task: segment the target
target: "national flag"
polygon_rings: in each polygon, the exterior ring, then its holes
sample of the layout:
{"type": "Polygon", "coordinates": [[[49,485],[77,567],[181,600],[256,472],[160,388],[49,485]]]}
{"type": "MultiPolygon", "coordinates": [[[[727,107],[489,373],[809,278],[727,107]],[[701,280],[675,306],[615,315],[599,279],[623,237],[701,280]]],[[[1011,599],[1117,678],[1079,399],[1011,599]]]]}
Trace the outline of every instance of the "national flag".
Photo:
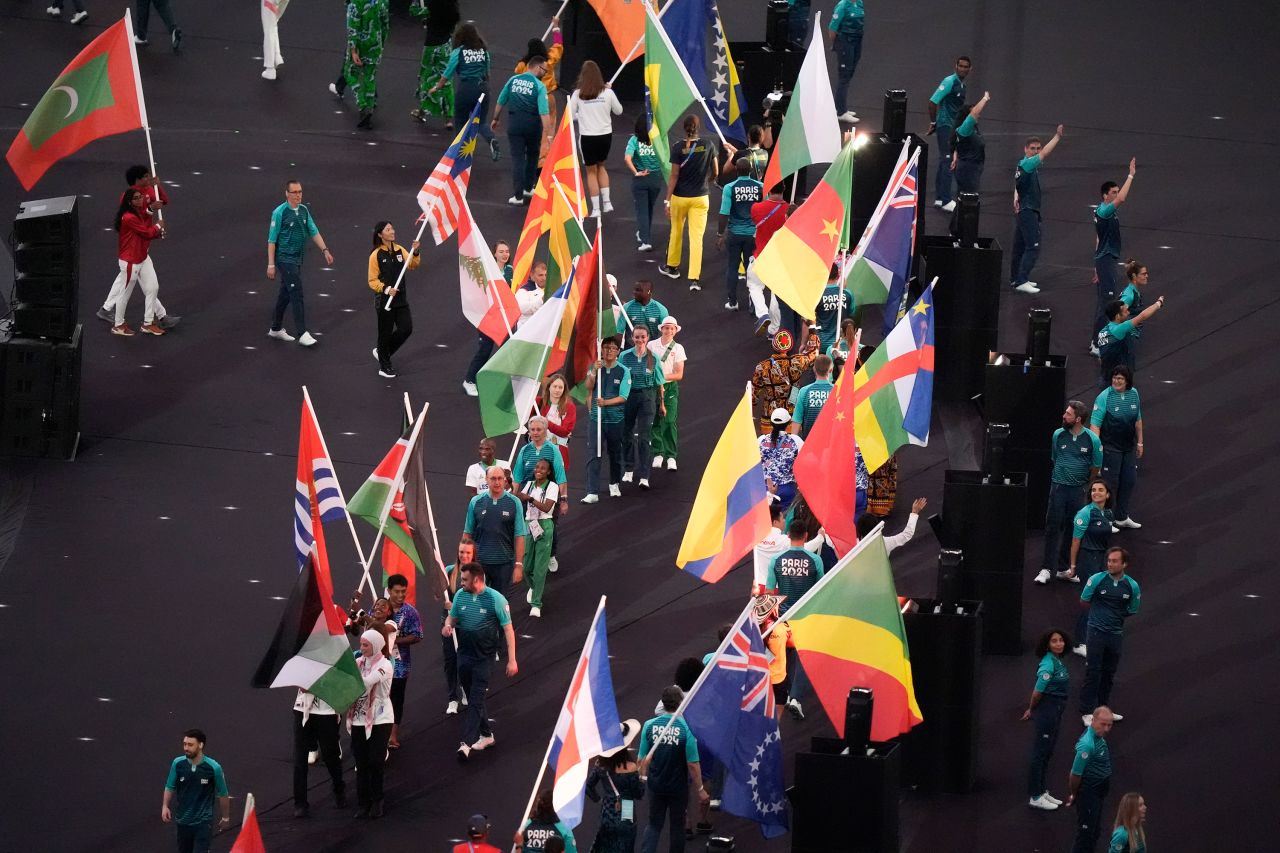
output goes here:
{"type": "Polygon", "coordinates": [[[282,17],[286,10],[289,0],[262,0],[262,4],[263,8],[272,14],[277,20],[282,17]]]}
{"type": "Polygon", "coordinates": [[[708,752],[726,768],[721,810],[759,823],[766,839],[783,834],[788,826],[782,750],[770,677],[768,652],[750,607],[743,612],[697,684],[682,716],[698,739],[700,751],[708,752]]]}
{"type": "Polygon", "coordinates": [[[689,107],[698,101],[696,89],[667,33],[650,6],[646,4],[645,48],[646,52],[644,73],[650,113],[650,141],[662,164],[664,176],[669,178],[671,172],[669,133],[674,124],[689,107]]]}
{"type": "MultiPolygon", "coordinates": [[[[564,337],[568,325],[572,340],[570,347],[573,357],[568,362],[566,386],[572,390],[584,381],[591,366],[598,357],[598,339],[600,287],[605,286],[599,279],[601,230],[597,229],[590,252],[581,256],[578,265],[578,281],[571,298],[573,318],[567,305],[561,325],[560,339],[564,337]]],[[[563,366],[567,360],[565,355],[553,353],[546,372],[548,375],[563,366]],[[558,359],[560,363],[555,367],[550,366],[558,359]]]]}
{"type": "Polygon", "coordinates": [[[934,316],[931,284],[875,351],[855,373],[855,430],[868,472],[872,473],[879,469],[897,449],[908,443],[927,447],[930,427],[934,363],[934,316]]]}
{"type": "Polygon", "coordinates": [[[540,236],[564,221],[564,212],[557,213],[553,208],[557,193],[553,179],[558,180],[568,199],[568,206],[575,211],[579,220],[587,215],[581,189],[581,178],[576,151],[577,147],[572,121],[572,110],[565,109],[562,113],[558,129],[547,153],[538,182],[533,189],[533,193],[512,261],[513,266],[512,289],[517,289],[528,281],[540,236]]]}
{"type": "Polygon", "coordinates": [[[852,184],[854,151],[850,143],[841,151],[811,194],[777,231],[756,258],[752,268],[760,282],[801,315],[811,320],[816,318],[816,308],[829,277],[830,268],[839,250],[847,248],[849,243],[848,222],[852,184]]]}
{"type": "Polygon", "coordinates": [[[295,487],[295,549],[298,568],[301,569],[319,540],[320,550],[324,552],[322,523],[341,520],[345,517],[342,495],[333,464],[326,451],[317,420],[309,399],[305,394],[302,405],[295,487]]]}
{"type": "Polygon", "coordinates": [[[365,692],[338,610],[332,606],[332,597],[322,589],[319,572],[313,556],[298,575],[271,643],[252,679],[252,686],[262,688],[294,686],[308,691],[341,713],[365,692]]]}
{"type": "Polygon", "coordinates": [[[833,162],[841,152],[842,134],[837,115],[823,45],[819,14],[810,43],[796,80],[782,126],[777,136],[775,148],[766,170],[764,185],[767,191],[781,183],[786,177],[811,164],[833,162]]]}
{"type": "Polygon", "coordinates": [[[561,821],[571,829],[582,821],[585,784],[592,759],[606,751],[623,745],[620,719],[616,704],[609,662],[605,609],[605,601],[602,597],[575,670],[554,730],[547,766],[554,772],[553,805],[561,821]]]}
{"type": "Polygon", "coordinates": [[[588,0],[609,37],[619,60],[625,63],[628,59],[641,55],[644,51],[643,43],[637,45],[643,38],[645,17],[641,0],[588,0]]]}
{"type": "Polygon", "coordinates": [[[245,812],[242,825],[230,853],[266,853],[265,845],[261,833],[256,812],[256,806],[253,794],[247,794],[245,812]]]}
{"type": "MultiPolygon", "coordinates": [[[[855,459],[857,450],[855,409],[857,401],[854,371],[845,369],[836,381],[793,464],[797,487],[805,497],[810,509],[821,523],[839,556],[848,553],[858,541],[856,526],[856,478],[855,459]]],[[[851,352],[857,353],[856,342],[851,352]]]]}
{"type": "Polygon", "coordinates": [[[908,646],[889,560],[880,530],[866,537],[786,613],[801,664],[839,736],[844,737],[846,699],[851,687],[868,687],[875,693],[870,739],[881,743],[908,731],[924,719],[915,698],[908,646]]]}
{"type": "Polygon", "coordinates": [[[514,295],[474,219],[464,195],[459,200],[457,225],[461,297],[462,310],[468,321],[497,344],[506,340],[521,315],[514,295]]]}
{"type": "Polygon", "coordinates": [[[678,567],[708,583],[716,582],[765,537],[771,525],[765,477],[751,411],[749,387],[737,404],[711,455],[701,481],[679,550],[676,562],[678,567]]]}
{"type": "MultiPolygon", "coordinates": [[[[394,504],[403,499],[406,475],[412,456],[416,454],[421,465],[422,422],[425,418],[425,413],[408,427],[360,488],[347,503],[347,512],[361,518],[377,529],[381,529],[384,536],[400,549],[418,571],[426,572],[416,540],[425,543],[426,529],[408,530],[398,524],[388,522],[394,504]]],[[[414,520],[406,518],[409,527],[414,527],[414,520]]]]}
{"type": "Polygon", "coordinates": [[[383,554],[384,582],[392,574],[403,574],[408,582],[406,599],[417,608],[416,573],[421,572],[426,575],[427,589],[433,602],[441,605],[448,596],[443,559],[437,547],[424,470],[425,432],[420,431],[412,445],[404,467],[400,490],[394,498],[386,531],[383,554]],[[434,566],[427,566],[426,555],[431,555],[435,562],[434,566]]]}
{"type": "Polygon", "coordinates": [[[886,333],[897,319],[897,311],[909,277],[913,248],[918,192],[917,177],[919,150],[911,155],[905,142],[894,170],[868,225],[858,242],[849,272],[847,286],[853,291],[857,305],[886,304],[886,333]]]}
{"type": "Polygon", "coordinates": [[[714,58],[712,62],[716,69],[711,78],[712,90],[708,97],[712,115],[724,136],[745,145],[748,141],[742,117],[745,112],[745,100],[736,64],[734,63],[716,0],[712,0],[711,7],[712,15],[714,58]]]}
{"type": "Polygon", "coordinates": [[[592,245],[583,228],[582,221],[569,198],[568,189],[561,184],[559,190],[553,185],[555,196],[552,200],[549,218],[551,226],[548,230],[548,247],[547,274],[544,297],[552,294],[567,280],[573,259],[587,252],[592,245]]]}
{"type": "Polygon", "coordinates": [[[571,272],[570,280],[554,294],[499,348],[478,373],[476,381],[484,434],[489,437],[515,432],[523,425],[531,413],[552,347],[557,340],[567,302],[574,287],[574,276],[571,272]]]}
{"type": "Polygon", "coordinates": [[[24,189],[30,190],[52,165],[97,139],[145,127],[147,120],[130,19],[124,19],[109,27],[83,49],[63,70],[37,103],[8,150],[6,158],[24,189]]]}
{"type": "Polygon", "coordinates": [[[417,201],[430,226],[436,245],[443,243],[456,229],[470,179],[481,112],[484,105],[482,96],[464,125],[460,129],[417,195],[417,201]]]}

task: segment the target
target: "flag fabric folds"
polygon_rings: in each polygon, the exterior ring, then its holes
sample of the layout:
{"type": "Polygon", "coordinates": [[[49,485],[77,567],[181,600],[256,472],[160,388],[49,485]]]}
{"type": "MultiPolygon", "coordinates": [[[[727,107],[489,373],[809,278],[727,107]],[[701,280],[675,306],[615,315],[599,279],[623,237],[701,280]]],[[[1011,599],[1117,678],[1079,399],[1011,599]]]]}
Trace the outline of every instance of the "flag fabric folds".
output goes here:
{"type": "Polygon", "coordinates": [[[788,827],[782,751],[769,670],[769,656],[754,616],[748,607],[738,619],[725,643],[711,662],[684,711],[684,718],[698,739],[700,750],[708,752],[726,768],[721,810],[757,822],[768,839],[785,833],[788,827]]]}
{"type": "Polygon", "coordinates": [[[928,442],[931,416],[934,361],[934,316],[931,284],[875,351],[857,371],[855,378],[855,429],[868,473],[878,470],[896,450],[909,443],[925,447],[928,442]]]}
{"type": "Polygon", "coordinates": [[[794,86],[791,99],[778,135],[774,151],[766,170],[764,185],[767,191],[798,170],[811,164],[834,162],[841,151],[842,134],[837,115],[822,42],[820,14],[794,86]]]}
{"type": "Polygon", "coordinates": [[[408,581],[407,600],[417,608],[418,604],[415,570],[424,574],[430,599],[437,604],[443,604],[448,595],[443,559],[435,544],[424,469],[425,443],[425,431],[420,431],[411,446],[404,468],[400,489],[393,501],[383,552],[384,581],[390,574],[403,573],[408,581]],[[428,566],[426,558],[430,554],[435,560],[434,566],[428,566]],[[393,525],[399,532],[394,535],[390,531],[393,525]]]}
{"type": "Polygon", "coordinates": [[[265,847],[256,813],[256,807],[253,795],[249,794],[246,800],[246,808],[242,825],[230,853],[266,853],[265,847]]]}
{"type": "Polygon", "coordinates": [[[69,156],[96,139],[146,127],[146,116],[130,20],[126,16],[89,43],[63,70],[36,104],[8,150],[6,158],[24,189],[30,190],[55,162],[69,156]]]}
{"type": "Polygon", "coordinates": [[[749,387],[740,399],[714,449],[703,474],[676,560],[678,567],[708,583],[714,583],[724,576],[738,560],[747,555],[766,535],[770,526],[770,518],[764,472],[751,411],[749,387]]]}
{"type": "Polygon", "coordinates": [[[567,302],[574,285],[574,274],[570,273],[570,280],[546,301],[485,364],[477,374],[477,386],[483,430],[487,438],[517,431],[529,417],[552,349],[558,338],[567,302]]]}
{"type": "Polygon", "coordinates": [[[554,771],[553,802],[557,815],[566,826],[572,828],[581,823],[586,780],[592,759],[606,751],[623,745],[620,720],[616,705],[609,661],[604,603],[602,599],[588,635],[557,721],[548,760],[550,769],[554,771]]]}
{"type": "Polygon", "coordinates": [[[915,698],[908,645],[888,556],[880,528],[867,536],[786,613],[801,664],[839,736],[844,737],[845,703],[851,686],[871,687],[875,699],[871,730],[872,741],[886,741],[908,731],[924,719],[915,698]]]}
{"type": "Polygon", "coordinates": [[[552,190],[554,194],[549,213],[547,274],[544,297],[552,294],[567,280],[574,258],[587,252],[593,244],[587,237],[580,217],[575,209],[567,188],[561,183],[559,189],[553,184],[552,190]]]}
{"type": "MultiPolygon", "coordinates": [[[[296,473],[294,535],[297,566],[301,570],[314,548],[322,555],[327,554],[321,523],[342,520],[345,516],[342,497],[332,462],[325,450],[317,419],[308,398],[304,396],[302,405],[296,473]]],[[[325,577],[328,576],[327,557],[321,567],[325,577]]]]}
{"type": "Polygon", "coordinates": [[[811,320],[816,318],[816,308],[829,277],[830,268],[839,250],[849,246],[848,221],[853,174],[854,149],[850,143],[842,149],[820,182],[805,201],[787,220],[758,255],[752,267],[755,276],[779,298],[786,302],[799,314],[811,320]]]}
{"type": "Polygon", "coordinates": [[[506,340],[521,314],[515,297],[472,215],[466,198],[462,195],[459,199],[457,223],[461,301],[464,316],[480,332],[499,344],[506,340]]]}
{"type": "Polygon", "coordinates": [[[716,122],[724,136],[745,145],[748,141],[742,117],[745,112],[745,100],[736,66],[731,54],[727,38],[719,12],[718,3],[711,0],[711,22],[713,29],[713,55],[712,64],[715,68],[710,77],[711,92],[704,91],[716,122]]]}
{"type": "Polygon", "coordinates": [[[315,561],[312,557],[298,576],[272,640],[251,681],[252,686],[262,688],[293,686],[309,691],[341,713],[366,691],[347,640],[339,612],[333,605],[331,592],[323,590],[315,561]]]}
{"type": "Polygon", "coordinates": [[[620,61],[640,55],[644,52],[644,45],[636,46],[644,36],[645,15],[640,0],[589,0],[607,33],[620,61]]]}
{"type": "Polygon", "coordinates": [[[442,244],[457,228],[470,178],[483,102],[483,96],[475,106],[471,114],[423,185],[417,196],[418,203],[428,221],[436,244],[442,244]]]}
{"type": "Polygon", "coordinates": [[[590,251],[581,257],[578,263],[578,278],[562,320],[559,338],[567,343],[566,352],[554,351],[544,375],[549,375],[567,364],[567,388],[572,390],[585,381],[588,371],[598,357],[598,339],[600,288],[605,285],[599,280],[601,230],[597,229],[590,251]],[[571,351],[571,359],[566,356],[571,351]]]}
{"type": "Polygon", "coordinates": [[[680,117],[698,98],[677,51],[651,7],[646,4],[645,51],[646,49],[644,75],[650,114],[650,141],[663,166],[664,178],[669,178],[671,169],[669,135],[671,128],[680,117]]]}
{"type": "Polygon", "coordinates": [[[572,120],[572,110],[565,109],[562,113],[558,129],[548,150],[538,181],[533,189],[533,193],[512,261],[513,268],[512,289],[518,288],[528,281],[540,236],[555,227],[557,215],[563,220],[564,212],[558,213],[553,209],[557,194],[553,179],[558,180],[568,199],[568,206],[574,210],[579,220],[586,216],[585,201],[582,197],[578,162],[572,120]]]}
{"type": "Polygon", "coordinates": [[[886,333],[897,319],[897,314],[910,272],[916,220],[918,151],[911,155],[905,142],[891,177],[866,229],[859,239],[847,280],[858,305],[885,304],[886,333]]]}
{"type": "Polygon", "coordinates": [[[661,24],[694,83],[708,105],[712,119],[724,136],[745,146],[747,139],[742,119],[745,101],[736,68],[733,63],[716,0],[670,0],[662,10],[661,24]],[[707,46],[708,30],[712,36],[712,48],[709,61],[707,46]]]}
{"type": "Polygon", "coordinates": [[[814,514],[822,524],[838,555],[847,554],[858,541],[856,526],[856,402],[854,371],[845,369],[836,381],[793,464],[793,471],[797,486],[814,514]]]}
{"type": "MultiPolygon", "coordinates": [[[[417,464],[421,466],[422,422],[425,418],[425,412],[408,428],[379,463],[366,481],[348,501],[347,510],[353,516],[359,517],[377,529],[381,529],[385,538],[396,546],[413,565],[417,571],[426,572],[417,543],[426,544],[427,527],[419,525],[417,530],[413,530],[414,522],[406,516],[404,526],[389,520],[395,503],[403,501],[406,473],[412,457],[417,455],[417,464]]],[[[425,514],[424,506],[421,514],[414,513],[420,521],[425,514]]]]}

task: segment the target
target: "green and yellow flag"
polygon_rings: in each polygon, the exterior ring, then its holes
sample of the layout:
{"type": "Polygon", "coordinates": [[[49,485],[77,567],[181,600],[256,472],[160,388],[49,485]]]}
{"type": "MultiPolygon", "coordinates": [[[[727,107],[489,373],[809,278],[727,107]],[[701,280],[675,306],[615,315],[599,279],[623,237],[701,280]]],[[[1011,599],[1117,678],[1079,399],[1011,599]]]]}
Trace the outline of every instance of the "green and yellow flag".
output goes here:
{"type": "Polygon", "coordinates": [[[698,98],[680,58],[651,6],[646,2],[645,55],[645,78],[650,114],[650,141],[661,161],[665,178],[669,178],[671,169],[668,134],[677,120],[698,98]]]}

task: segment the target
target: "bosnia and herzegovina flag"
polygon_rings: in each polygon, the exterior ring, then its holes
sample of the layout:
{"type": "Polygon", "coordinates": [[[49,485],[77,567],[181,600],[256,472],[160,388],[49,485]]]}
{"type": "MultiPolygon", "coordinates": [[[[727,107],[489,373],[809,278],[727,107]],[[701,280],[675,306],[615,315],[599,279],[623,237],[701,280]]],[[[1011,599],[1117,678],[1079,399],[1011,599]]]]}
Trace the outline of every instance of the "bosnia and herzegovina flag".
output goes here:
{"type": "Polygon", "coordinates": [[[846,698],[852,685],[872,688],[875,698],[871,729],[871,740],[881,742],[906,732],[924,720],[914,693],[909,649],[887,552],[879,527],[866,537],[786,613],[801,664],[839,736],[844,736],[846,698]]]}
{"type": "Polygon", "coordinates": [[[38,102],[8,150],[6,158],[24,188],[30,190],[55,162],[74,153],[96,139],[141,128],[147,124],[131,24],[127,16],[106,30],[83,49],[61,73],[38,102]]]}
{"type": "Polygon", "coordinates": [[[770,522],[767,491],[758,443],[751,412],[750,388],[746,388],[713,451],[702,477],[676,561],[678,567],[709,583],[717,582],[768,533],[770,522]]]}

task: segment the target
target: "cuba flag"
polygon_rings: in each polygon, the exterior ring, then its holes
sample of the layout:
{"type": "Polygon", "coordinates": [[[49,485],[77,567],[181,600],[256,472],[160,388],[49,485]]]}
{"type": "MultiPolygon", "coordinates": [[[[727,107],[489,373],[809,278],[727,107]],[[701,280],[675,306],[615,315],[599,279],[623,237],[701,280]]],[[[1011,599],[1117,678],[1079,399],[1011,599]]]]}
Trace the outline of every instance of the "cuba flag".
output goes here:
{"type": "Polygon", "coordinates": [[[716,582],[765,537],[770,526],[767,489],[759,448],[751,413],[750,387],[747,386],[713,451],[703,475],[676,561],[678,567],[708,583],[716,582]]]}
{"type": "Polygon", "coordinates": [[[606,598],[602,595],[557,722],[548,759],[549,767],[554,772],[553,803],[560,820],[570,828],[576,827],[582,820],[585,785],[591,760],[604,752],[623,746],[621,725],[615,699],[609,663],[605,609],[606,598]]]}

